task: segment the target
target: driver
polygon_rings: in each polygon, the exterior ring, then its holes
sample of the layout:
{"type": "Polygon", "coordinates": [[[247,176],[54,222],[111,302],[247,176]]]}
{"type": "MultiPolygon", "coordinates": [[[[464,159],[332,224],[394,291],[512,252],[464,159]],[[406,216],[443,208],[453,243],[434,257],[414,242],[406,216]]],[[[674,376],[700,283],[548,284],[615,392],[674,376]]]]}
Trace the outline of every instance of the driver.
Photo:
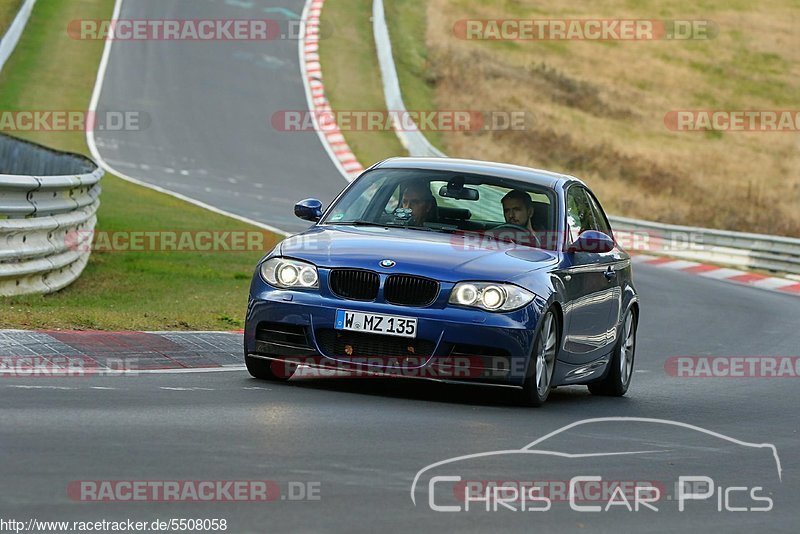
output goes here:
{"type": "Polygon", "coordinates": [[[411,221],[414,225],[421,226],[425,223],[435,219],[437,204],[433,195],[427,182],[413,182],[407,186],[403,192],[401,203],[401,207],[412,210],[412,219],[411,221]]]}
{"type": "Polygon", "coordinates": [[[521,190],[515,189],[506,194],[502,199],[503,212],[506,223],[526,228],[529,232],[534,233],[532,225],[532,219],[535,210],[533,201],[529,195],[521,190]]]}
{"type": "Polygon", "coordinates": [[[502,199],[503,211],[506,225],[513,225],[527,230],[527,235],[518,235],[512,240],[515,242],[540,247],[542,242],[534,229],[532,225],[532,218],[535,212],[535,207],[532,199],[529,194],[522,190],[517,189],[509,191],[502,199]]]}

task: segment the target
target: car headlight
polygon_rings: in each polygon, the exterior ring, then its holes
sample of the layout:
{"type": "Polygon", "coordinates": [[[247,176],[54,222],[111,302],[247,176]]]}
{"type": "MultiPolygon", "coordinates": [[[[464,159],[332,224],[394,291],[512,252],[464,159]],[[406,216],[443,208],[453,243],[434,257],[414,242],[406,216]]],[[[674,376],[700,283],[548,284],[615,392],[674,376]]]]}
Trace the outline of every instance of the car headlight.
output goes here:
{"type": "Polygon", "coordinates": [[[460,282],[454,287],[449,300],[450,304],[475,307],[491,311],[512,311],[524,307],[534,299],[535,295],[529,291],[516,285],[485,282],[460,282]]]}
{"type": "Polygon", "coordinates": [[[261,270],[262,276],[266,282],[273,286],[284,289],[318,289],[319,285],[318,272],[316,267],[312,264],[305,262],[279,257],[266,260],[261,266],[261,270]]]}

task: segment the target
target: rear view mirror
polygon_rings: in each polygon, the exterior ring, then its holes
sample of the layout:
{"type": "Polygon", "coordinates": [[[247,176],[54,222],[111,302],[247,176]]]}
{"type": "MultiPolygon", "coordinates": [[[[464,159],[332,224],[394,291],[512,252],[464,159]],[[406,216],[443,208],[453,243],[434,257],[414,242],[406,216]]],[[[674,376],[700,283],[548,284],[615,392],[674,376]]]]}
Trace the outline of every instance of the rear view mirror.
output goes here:
{"type": "Polygon", "coordinates": [[[322,215],[322,205],[321,201],[312,198],[303,200],[297,203],[294,208],[294,212],[296,216],[304,220],[315,222],[319,221],[322,215]]]}
{"type": "Polygon", "coordinates": [[[446,186],[442,186],[439,191],[439,196],[446,198],[451,198],[460,200],[479,201],[479,190],[460,185],[460,186],[451,183],[446,186]]]}
{"type": "Polygon", "coordinates": [[[577,240],[569,247],[568,252],[573,253],[577,252],[600,253],[607,253],[614,249],[615,245],[613,239],[604,233],[593,230],[586,230],[580,234],[577,240]]]}

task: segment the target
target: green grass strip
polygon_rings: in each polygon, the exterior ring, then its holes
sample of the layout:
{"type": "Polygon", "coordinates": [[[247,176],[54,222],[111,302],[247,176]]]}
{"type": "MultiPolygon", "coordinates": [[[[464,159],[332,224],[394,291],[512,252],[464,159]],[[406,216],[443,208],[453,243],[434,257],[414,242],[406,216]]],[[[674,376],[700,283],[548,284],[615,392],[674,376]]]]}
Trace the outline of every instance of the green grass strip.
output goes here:
{"type": "MultiPolygon", "coordinates": [[[[0,298],[0,328],[47,328],[112,330],[237,329],[243,326],[249,283],[256,262],[278,239],[267,233],[263,240],[265,250],[253,252],[95,252],[81,278],[68,288],[52,295],[0,298]]],[[[112,13],[115,0],[48,0],[38,2],[22,40],[0,76],[0,110],[80,110],[88,107],[103,47],[101,41],[79,41],[70,39],[66,32],[68,22],[77,19],[108,19],[112,13]]],[[[108,232],[131,232],[154,231],[184,232],[188,235],[203,231],[262,231],[236,220],[212,213],[177,199],[130,183],[107,174],[103,181],[98,230],[108,232]]],[[[6,132],[59,149],[88,154],[83,132],[6,132]]]]}

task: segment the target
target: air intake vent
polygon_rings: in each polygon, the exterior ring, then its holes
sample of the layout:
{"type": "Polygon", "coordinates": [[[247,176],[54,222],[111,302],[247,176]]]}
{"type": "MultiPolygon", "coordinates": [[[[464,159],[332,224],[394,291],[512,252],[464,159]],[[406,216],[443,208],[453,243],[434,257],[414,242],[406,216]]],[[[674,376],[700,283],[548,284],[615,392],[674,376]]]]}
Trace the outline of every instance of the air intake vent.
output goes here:
{"type": "Polygon", "coordinates": [[[439,283],[433,280],[416,276],[400,275],[392,275],[387,280],[384,289],[384,296],[386,301],[393,304],[422,307],[430,305],[436,298],[439,292],[439,283]]]}
{"type": "Polygon", "coordinates": [[[263,322],[258,324],[256,335],[256,340],[261,341],[303,347],[309,347],[305,327],[297,325],[269,322],[263,322]]]}
{"type": "Polygon", "coordinates": [[[435,349],[435,343],[425,340],[404,338],[375,334],[324,329],[320,329],[315,331],[317,340],[324,353],[329,356],[341,358],[362,357],[381,359],[401,358],[406,357],[429,358],[435,349]]]}
{"type": "Polygon", "coordinates": [[[332,292],[338,296],[347,299],[363,301],[371,301],[375,299],[377,295],[380,281],[379,276],[375,273],[370,271],[350,269],[335,269],[331,271],[329,278],[329,285],[332,292]]]}

